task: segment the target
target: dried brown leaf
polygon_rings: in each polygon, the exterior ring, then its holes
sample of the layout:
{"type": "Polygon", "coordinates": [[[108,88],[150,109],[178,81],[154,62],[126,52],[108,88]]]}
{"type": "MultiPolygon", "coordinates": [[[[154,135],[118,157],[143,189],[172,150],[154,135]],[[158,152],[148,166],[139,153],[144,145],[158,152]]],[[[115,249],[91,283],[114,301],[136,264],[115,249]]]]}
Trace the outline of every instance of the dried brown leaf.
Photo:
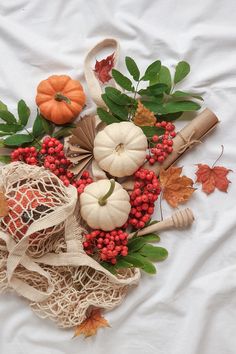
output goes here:
{"type": "Polygon", "coordinates": [[[168,204],[175,208],[181,203],[184,203],[189,200],[195,190],[192,186],[193,186],[193,180],[185,176],[180,176],[182,172],[182,167],[171,167],[166,170],[161,170],[159,177],[164,199],[168,202],[168,204]]]}
{"type": "Polygon", "coordinates": [[[107,327],[111,327],[110,326],[108,322],[101,314],[101,310],[99,309],[93,309],[88,317],[79,325],[75,328],[75,332],[74,336],[84,335],[86,337],[92,336],[96,334],[99,328],[107,327]]]}
{"type": "Polygon", "coordinates": [[[138,126],[154,126],[156,122],[156,118],[153,112],[152,112],[148,109],[139,101],[138,100],[138,105],[134,118],[134,124],[136,124],[138,126]]]}

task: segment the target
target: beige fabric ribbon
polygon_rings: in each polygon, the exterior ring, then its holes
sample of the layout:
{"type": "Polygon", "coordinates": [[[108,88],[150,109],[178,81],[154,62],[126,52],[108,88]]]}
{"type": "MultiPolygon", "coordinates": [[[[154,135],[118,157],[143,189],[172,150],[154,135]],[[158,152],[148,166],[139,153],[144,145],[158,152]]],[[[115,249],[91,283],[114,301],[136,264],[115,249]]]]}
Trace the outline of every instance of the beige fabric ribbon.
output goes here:
{"type": "Polygon", "coordinates": [[[184,153],[187,149],[191,149],[195,144],[201,144],[202,142],[202,141],[195,139],[193,139],[194,133],[195,135],[195,130],[193,130],[189,137],[186,139],[180,132],[176,133],[180,136],[184,143],[177,151],[178,154],[180,154],[184,153]]]}
{"type": "Polygon", "coordinates": [[[85,58],[84,65],[84,72],[88,87],[90,95],[97,106],[105,108],[107,107],[101,97],[102,91],[102,89],[99,81],[95,75],[93,67],[95,66],[93,65],[92,67],[92,62],[96,56],[97,55],[103,50],[106,48],[110,47],[114,47],[114,67],[115,67],[119,56],[119,52],[120,48],[119,43],[116,39],[112,38],[108,38],[101,41],[88,52],[85,58]]]}

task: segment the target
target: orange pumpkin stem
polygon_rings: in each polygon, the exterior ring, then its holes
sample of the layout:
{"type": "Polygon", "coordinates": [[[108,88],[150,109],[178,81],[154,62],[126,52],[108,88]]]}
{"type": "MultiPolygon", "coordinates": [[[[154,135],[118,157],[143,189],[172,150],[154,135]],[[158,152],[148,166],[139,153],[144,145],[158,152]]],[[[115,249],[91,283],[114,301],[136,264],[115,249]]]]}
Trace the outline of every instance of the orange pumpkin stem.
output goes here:
{"type": "Polygon", "coordinates": [[[69,104],[71,104],[71,100],[70,99],[59,92],[55,94],[54,98],[55,100],[61,102],[59,101],[64,101],[69,104]]]}

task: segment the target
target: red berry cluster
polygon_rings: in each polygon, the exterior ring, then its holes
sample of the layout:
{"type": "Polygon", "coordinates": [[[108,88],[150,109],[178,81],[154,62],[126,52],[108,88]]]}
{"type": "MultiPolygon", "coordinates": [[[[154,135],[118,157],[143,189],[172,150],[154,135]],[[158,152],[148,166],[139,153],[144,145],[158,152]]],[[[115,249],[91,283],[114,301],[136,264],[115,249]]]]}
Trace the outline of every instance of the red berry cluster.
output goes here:
{"type": "Polygon", "coordinates": [[[30,165],[36,165],[38,164],[37,155],[38,155],[37,151],[35,147],[28,147],[24,148],[20,147],[21,148],[18,148],[11,153],[11,157],[12,161],[21,161],[26,163],[30,165]]]}
{"type": "Polygon", "coordinates": [[[156,127],[159,128],[163,128],[165,129],[165,133],[160,138],[157,134],[152,137],[152,142],[156,144],[150,150],[150,154],[146,156],[147,160],[148,160],[150,165],[153,165],[156,161],[161,164],[162,164],[167,157],[173,150],[173,143],[172,139],[176,136],[175,129],[175,125],[170,122],[163,121],[161,122],[156,123],[156,127]]]}
{"type": "Polygon", "coordinates": [[[128,239],[128,234],[122,230],[118,229],[120,230],[115,230],[108,232],[103,231],[99,230],[95,230],[90,233],[85,235],[86,241],[82,243],[87,254],[91,255],[92,254],[98,253],[100,260],[112,263],[112,264],[116,264],[117,260],[117,256],[121,255],[122,256],[127,256],[128,252],[128,246],[127,248],[128,239]]]}
{"type": "Polygon", "coordinates": [[[134,228],[138,229],[144,227],[146,223],[150,220],[152,215],[154,211],[154,204],[157,199],[159,194],[160,194],[161,190],[158,179],[154,172],[146,169],[141,168],[134,174],[135,178],[134,188],[130,196],[131,210],[128,221],[134,228]]]}
{"type": "Polygon", "coordinates": [[[58,140],[56,138],[46,137],[43,141],[41,150],[39,151],[41,163],[45,168],[50,170],[57,176],[61,179],[65,186],[69,186],[74,175],[71,171],[68,171],[68,167],[69,167],[71,163],[65,156],[63,149],[63,144],[58,140]]]}
{"type": "Polygon", "coordinates": [[[93,181],[89,173],[89,171],[85,170],[82,174],[80,179],[76,180],[71,184],[76,187],[79,194],[83,193],[84,190],[87,185],[92,183],[93,181]]]}

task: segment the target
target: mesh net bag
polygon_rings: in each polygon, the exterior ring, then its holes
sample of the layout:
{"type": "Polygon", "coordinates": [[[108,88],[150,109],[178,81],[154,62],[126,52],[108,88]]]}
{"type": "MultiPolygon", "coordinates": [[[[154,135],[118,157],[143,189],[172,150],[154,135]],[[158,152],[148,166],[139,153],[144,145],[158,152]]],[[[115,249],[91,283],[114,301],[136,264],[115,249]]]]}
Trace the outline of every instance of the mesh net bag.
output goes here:
{"type": "Polygon", "coordinates": [[[92,306],[107,309],[112,309],[122,301],[130,287],[138,283],[140,275],[139,269],[129,269],[121,271],[117,276],[113,275],[85,253],[82,246],[84,229],[80,224],[77,202],[77,191],[73,186],[65,187],[57,177],[45,169],[18,162],[2,167],[0,173],[0,188],[3,190],[9,206],[9,214],[0,220],[0,292],[12,289],[30,301],[30,306],[40,317],[49,318],[57,323],[61,327],[72,327],[81,323],[86,318],[86,314],[92,306]]]}

